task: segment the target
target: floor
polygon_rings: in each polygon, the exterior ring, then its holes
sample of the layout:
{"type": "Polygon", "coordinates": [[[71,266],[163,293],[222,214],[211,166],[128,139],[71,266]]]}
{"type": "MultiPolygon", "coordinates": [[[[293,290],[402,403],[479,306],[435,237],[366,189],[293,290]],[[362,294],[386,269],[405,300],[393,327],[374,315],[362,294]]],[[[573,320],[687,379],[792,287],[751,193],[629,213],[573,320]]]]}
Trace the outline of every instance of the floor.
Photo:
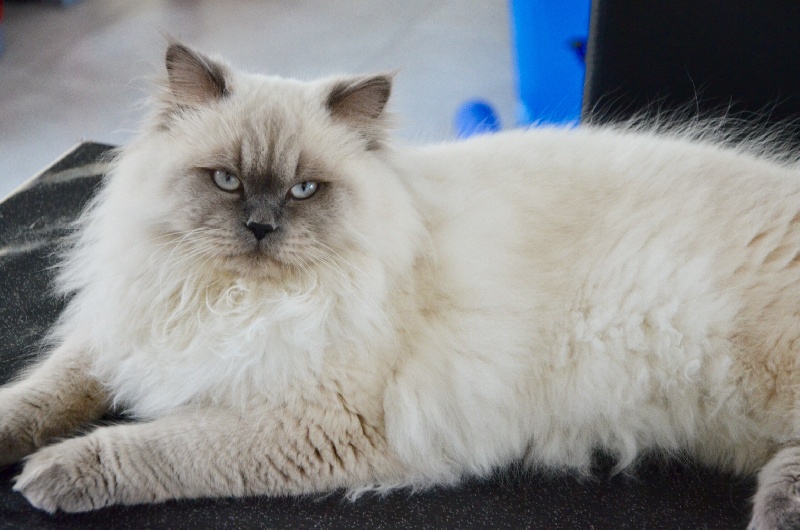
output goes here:
{"type": "Polygon", "coordinates": [[[515,111],[515,90],[508,9],[505,0],[404,0],[393,2],[378,0],[239,0],[230,3],[211,0],[83,0],[64,8],[56,1],[18,1],[4,1],[6,48],[0,59],[0,198],[5,196],[82,139],[122,145],[130,138],[142,114],[151,76],[161,72],[166,35],[174,36],[204,51],[218,53],[238,67],[251,71],[303,78],[342,72],[357,73],[399,68],[391,107],[400,117],[398,136],[413,143],[451,138],[454,134],[452,123],[457,108],[467,99],[479,97],[492,103],[504,124],[512,123],[515,111]]]}

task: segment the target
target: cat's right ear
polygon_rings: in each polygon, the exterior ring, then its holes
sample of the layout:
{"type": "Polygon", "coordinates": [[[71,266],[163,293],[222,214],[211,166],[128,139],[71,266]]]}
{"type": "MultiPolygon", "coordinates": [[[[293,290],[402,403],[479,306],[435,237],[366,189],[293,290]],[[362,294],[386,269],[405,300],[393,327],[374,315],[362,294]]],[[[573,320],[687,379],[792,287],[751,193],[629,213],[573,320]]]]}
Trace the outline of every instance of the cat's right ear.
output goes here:
{"type": "Polygon", "coordinates": [[[169,104],[185,107],[198,107],[206,105],[216,100],[224,98],[229,92],[228,81],[226,80],[227,70],[225,66],[199,53],[180,43],[171,43],[166,52],[166,68],[168,76],[169,104]]]}
{"type": "Polygon", "coordinates": [[[366,141],[367,150],[379,149],[386,137],[387,119],[385,108],[391,94],[393,73],[338,79],[329,87],[325,104],[332,117],[356,129],[366,141]]]}

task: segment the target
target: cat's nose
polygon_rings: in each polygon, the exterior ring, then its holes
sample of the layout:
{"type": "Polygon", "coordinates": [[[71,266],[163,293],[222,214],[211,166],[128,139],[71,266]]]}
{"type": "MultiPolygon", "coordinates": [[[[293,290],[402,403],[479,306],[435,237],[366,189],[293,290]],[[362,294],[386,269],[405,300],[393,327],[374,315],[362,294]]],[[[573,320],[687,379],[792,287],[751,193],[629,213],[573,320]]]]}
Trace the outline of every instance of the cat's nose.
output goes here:
{"type": "Polygon", "coordinates": [[[277,225],[266,223],[261,223],[252,221],[246,222],[246,227],[251,230],[255,237],[258,241],[262,240],[268,234],[278,229],[277,225]]]}

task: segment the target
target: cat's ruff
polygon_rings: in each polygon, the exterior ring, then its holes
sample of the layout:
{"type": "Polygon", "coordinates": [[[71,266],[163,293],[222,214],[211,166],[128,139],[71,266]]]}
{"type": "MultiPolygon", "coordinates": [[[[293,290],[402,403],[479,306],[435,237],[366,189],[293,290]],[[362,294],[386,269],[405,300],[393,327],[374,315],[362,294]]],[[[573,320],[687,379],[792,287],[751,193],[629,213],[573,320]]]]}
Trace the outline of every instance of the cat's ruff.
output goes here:
{"type": "Polygon", "coordinates": [[[761,473],[753,524],[758,527],[796,522],[800,509],[789,479],[797,461],[800,330],[800,168],[793,162],[770,157],[767,143],[755,149],[724,145],[694,129],[679,134],[621,128],[536,128],[423,147],[391,145],[384,108],[392,85],[390,76],[338,77],[309,83],[245,74],[175,43],[167,53],[168,78],[154,114],[138,138],[121,151],[103,187],[83,216],[61,270],[59,287],[73,296],[53,335],[54,352],[18,383],[0,391],[0,443],[10,447],[5,463],[31,453],[16,486],[36,507],[72,511],[185,497],[316,492],[450,483],[522,460],[532,467],[587,471],[598,448],[617,456],[621,470],[646,451],[680,453],[738,473],[761,473]],[[112,404],[139,418],[139,423],[108,427],[42,448],[47,442],[97,417],[112,404]],[[142,458],[151,463],[143,470],[130,467],[142,458]]]}

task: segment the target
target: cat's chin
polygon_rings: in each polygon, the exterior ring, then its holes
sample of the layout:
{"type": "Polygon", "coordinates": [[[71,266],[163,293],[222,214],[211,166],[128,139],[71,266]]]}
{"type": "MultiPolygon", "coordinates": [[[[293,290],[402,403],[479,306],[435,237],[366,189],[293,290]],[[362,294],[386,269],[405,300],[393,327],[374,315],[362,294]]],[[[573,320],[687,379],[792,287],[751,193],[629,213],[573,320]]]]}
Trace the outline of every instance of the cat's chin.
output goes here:
{"type": "Polygon", "coordinates": [[[273,255],[262,251],[254,251],[228,256],[222,261],[221,266],[223,271],[238,278],[255,281],[264,281],[277,280],[284,281],[288,278],[297,274],[297,269],[284,261],[273,255]]]}

